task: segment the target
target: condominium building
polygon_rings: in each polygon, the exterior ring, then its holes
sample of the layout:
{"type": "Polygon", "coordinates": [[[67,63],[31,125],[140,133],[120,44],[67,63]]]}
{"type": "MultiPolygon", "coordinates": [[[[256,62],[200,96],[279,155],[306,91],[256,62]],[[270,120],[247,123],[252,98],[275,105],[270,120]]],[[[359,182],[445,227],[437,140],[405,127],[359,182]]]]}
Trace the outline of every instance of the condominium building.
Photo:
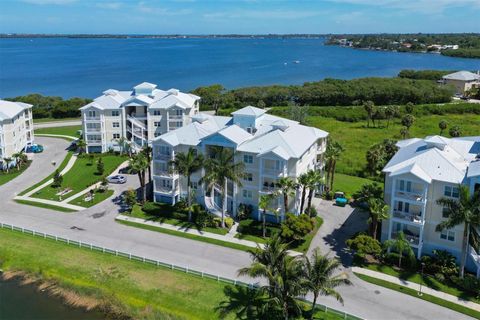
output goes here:
{"type": "Polygon", "coordinates": [[[11,158],[13,154],[24,150],[27,145],[33,143],[34,137],[33,128],[32,105],[20,102],[15,102],[0,100],[0,160],[7,158],[11,158]]]}
{"type": "MultiPolygon", "coordinates": [[[[382,171],[386,174],[385,181],[385,202],[390,205],[391,211],[390,219],[382,223],[382,240],[395,238],[402,231],[410,243],[418,258],[423,254],[430,254],[434,249],[447,250],[459,259],[462,248],[462,240],[464,228],[462,223],[453,228],[439,232],[435,231],[436,226],[446,219],[445,209],[436,202],[439,198],[446,197],[454,199],[459,198],[459,185],[467,185],[472,194],[480,188],[480,137],[447,138],[439,136],[430,136],[423,139],[410,139],[401,141],[397,143],[399,150],[382,171]]],[[[468,263],[469,268],[478,272],[480,265],[479,249],[470,247],[468,263]]]]}
{"type": "Polygon", "coordinates": [[[105,152],[111,149],[118,149],[121,138],[125,139],[133,148],[138,149],[150,144],[153,139],[162,134],[184,126],[191,122],[191,116],[197,114],[199,109],[199,97],[192,94],[181,92],[177,89],[163,90],[157,89],[155,84],[144,82],[134,87],[132,91],[120,91],[112,89],[104,91],[102,95],[80,109],[82,113],[82,123],[84,139],[87,145],[87,152],[105,152]]]}
{"type": "Polygon", "coordinates": [[[454,86],[456,95],[463,95],[469,90],[475,87],[480,88],[480,76],[479,72],[474,73],[467,71],[460,71],[443,76],[442,81],[444,84],[454,86]]]}
{"type": "MultiPolygon", "coordinates": [[[[326,138],[328,133],[319,129],[302,125],[297,122],[267,114],[261,109],[249,106],[231,113],[231,117],[214,116],[203,114],[192,116],[192,123],[180,129],[162,135],[153,141],[153,176],[155,201],[175,204],[181,197],[186,197],[187,187],[185,178],[169,171],[169,162],[180,152],[186,152],[191,148],[207,157],[211,154],[212,148],[218,147],[229,148],[234,151],[235,161],[245,163],[245,174],[241,186],[228,181],[227,186],[227,200],[228,212],[235,216],[239,204],[251,205],[254,209],[254,217],[260,219],[258,204],[261,195],[277,191],[277,182],[280,177],[289,177],[296,179],[303,173],[311,169],[323,170],[324,164],[323,157],[326,147],[326,138]]],[[[197,202],[203,204],[210,211],[218,214],[221,210],[221,197],[220,188],[214,187],[213,192],[198,183],[205,172],[201,170],[192,176],[192,184],[197,202]]],[[[275,219],[275,213],[283,218],[285,211],[281,195],[274,199],[269,212],[269,219],[275,219]]],[[[288,211],[299,213],[301,191],[297,190],[295,196],[289,198],[288,211]]]]}

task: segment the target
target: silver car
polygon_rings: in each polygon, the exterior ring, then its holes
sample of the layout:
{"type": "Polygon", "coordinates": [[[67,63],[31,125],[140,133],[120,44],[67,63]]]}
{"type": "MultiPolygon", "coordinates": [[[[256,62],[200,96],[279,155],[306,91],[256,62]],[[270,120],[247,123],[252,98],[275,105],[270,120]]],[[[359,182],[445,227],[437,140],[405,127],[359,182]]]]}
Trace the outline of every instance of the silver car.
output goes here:
{"type": "Polygon", "coordinates": [[[111,176],[107,178],[107,180],[109,183],[116,184],[123,184],[127,182],[127,178],[125,176],[121,175],[114,175],[116,176],[111,176]]]}

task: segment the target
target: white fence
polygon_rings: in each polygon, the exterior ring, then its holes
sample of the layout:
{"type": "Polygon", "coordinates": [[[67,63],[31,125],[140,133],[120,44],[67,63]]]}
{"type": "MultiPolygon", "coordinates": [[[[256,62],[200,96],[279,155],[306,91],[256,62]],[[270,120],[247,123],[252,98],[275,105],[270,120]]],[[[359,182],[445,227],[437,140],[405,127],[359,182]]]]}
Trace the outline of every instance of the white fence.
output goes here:
{"type": "MultiPolygon", "coordinates": [[[[207,278],[233,285],[244,286],[252,288],[256,288],[259,287],[255,284],[227,278],[192,269],[188,267],[184,267],[148,258],[103,247],[92,244],[53,235],[7,224],[0,223],[0,228],[7,229],[20,232],[34,236],[52,240],[80,248],[88,249],[129,259],[153,265],[183,272],[203,278],[207,278]]],[[[353,320],[364,320],[363,318],[341,311],[317,303],[317,308],[323,310],[327,313],[335,314],[344,319],[353,320]]],[[[308,300],[301,299],[308,303],[310,303],[308,300]]]]}

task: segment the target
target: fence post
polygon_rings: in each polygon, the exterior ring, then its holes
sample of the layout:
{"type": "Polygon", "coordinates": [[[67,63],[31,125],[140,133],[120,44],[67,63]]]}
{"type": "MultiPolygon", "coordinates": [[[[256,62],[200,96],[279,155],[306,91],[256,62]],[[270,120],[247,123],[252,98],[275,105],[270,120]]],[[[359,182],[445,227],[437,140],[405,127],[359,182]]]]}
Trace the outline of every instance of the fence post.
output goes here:
{"type": "Polygon", "coordinates": [[[185,268],[187,275],[188,273],[188,267],[185,268]]]}
{"type": "Polygon", "coordinates": [[[217,280],[219,283],[220,280],[220,276],[218,274],[217,276],[217,280]]]}
{"type": "Polygon", "coordinates": [[[102,252],[105,253],[105,247],[102,247],[102,252]]]}
{"type": "Polygon", "coordinates": [[[81,249],[81,241],[79,241],[79,246],[81,249]]]}
{"type": "Polygon", "coordinates": [[[67,244],[69,244],[69,239],[67,239],[67,244]]]}
{"type": "Polygon", "coordinates": [[[58,241],[58,236],[55,236],[55,241],[58,241]]]}
{"type": "Polygon", "coordinates": [[[24,233],[24,228],[21,228],[22,233],[24,233]]]}
{"type": "Polygon", "coordinates": [[[90,244],[90,249],[93,250],[93,244],[90,244]]]}
{"type": "Polygon", "coordinates": [[[118,250],[115,250],[115,255],[118,256],[118,250]]]}
{"type": "Polygon", "coordinates": [[[130,261],[132,256],[130,253],[129,256],[130,261]]]}
{"type": "Polygon", "coordinates": [[[159,261],[157,259],[156,264],[158,267],[159,265],[159,261]]]}
{"type": "Polygon", "coordinates": [[[35,236],[35,232],[36,231],[32,230],[33,236],[35,236]]]}
{"type": "Polygon", "coordinates": [[[175,265],[171,264],[171,269],[174,270],[174,266],[175,265]]]}
{"type": "Polygon", "coordinates": [[[144,256],[143,258],[143,262],[147,261],[146,260],[144,256]]]}
{"type": "Polygon", "coordinates": [[[202,270],[201,275],[201,277],[204,278],[204,272],[202,270]]]}

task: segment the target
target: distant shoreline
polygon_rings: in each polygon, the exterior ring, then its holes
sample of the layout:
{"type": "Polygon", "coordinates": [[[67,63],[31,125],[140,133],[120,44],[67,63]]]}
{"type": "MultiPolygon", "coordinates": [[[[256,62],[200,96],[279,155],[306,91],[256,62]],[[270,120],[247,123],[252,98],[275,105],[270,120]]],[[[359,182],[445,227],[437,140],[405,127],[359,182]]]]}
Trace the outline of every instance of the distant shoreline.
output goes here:
{"type": "Polygon", "coordinates": [[[103,39],[321,39],[327,37],[327,34],[264,34],[254,35],[232,34],[191,35],[169,34],[163,35],[138,35],[116,34],[15,34],[17,33],[10,34],[5,33],[0,34],[0,38],[53,38],[98,39],[96,38],[103,39]]]}

